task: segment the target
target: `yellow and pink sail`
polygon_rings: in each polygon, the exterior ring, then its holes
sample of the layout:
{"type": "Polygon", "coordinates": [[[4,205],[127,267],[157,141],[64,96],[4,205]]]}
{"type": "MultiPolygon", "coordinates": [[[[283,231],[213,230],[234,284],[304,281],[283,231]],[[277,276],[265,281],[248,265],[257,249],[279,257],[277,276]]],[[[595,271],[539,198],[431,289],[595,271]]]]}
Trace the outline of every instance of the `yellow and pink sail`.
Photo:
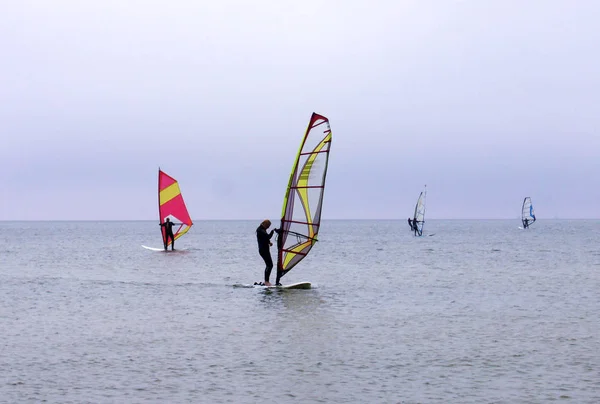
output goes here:
{"type": "MultiPolygon", "coordinates": [[[[175,240],[187,233],[193,224],[183,198],[181,192],[178,182],[172,177],[168,175],[159,169],[158,185],[159,201],[159,215],[160,223],[164,223],[168,217],[174,224],[174,238],[175,240]]],[[[161,227],[163,242],[165,241],[165,236],[164,227],[161,227]]],[[[172,243],[169,241],[169,245],[172,243]]]]}

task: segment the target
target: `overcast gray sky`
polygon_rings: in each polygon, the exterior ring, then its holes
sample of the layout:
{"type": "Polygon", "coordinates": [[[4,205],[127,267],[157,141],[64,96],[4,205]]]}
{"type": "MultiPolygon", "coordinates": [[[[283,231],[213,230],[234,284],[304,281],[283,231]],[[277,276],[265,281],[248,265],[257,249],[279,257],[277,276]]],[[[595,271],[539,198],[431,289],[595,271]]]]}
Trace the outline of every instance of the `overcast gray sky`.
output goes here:
{"type": "Polygon", "coordinates": [[[312,111],[329,117],[333,134],[323,218],[407,218],[424,184],[428,184],[428,218],[517,218],[523,197],[531,195],[538,218],[600,218],[600,1],[586,0],[414,0],[370,1],[202,0],[142,1],[21,0],[3,2],[0,8],[0,220],[73,219],[157,219],[157,166],[178,180],[193,219],[278,219],[291,166],[312,111]]]}

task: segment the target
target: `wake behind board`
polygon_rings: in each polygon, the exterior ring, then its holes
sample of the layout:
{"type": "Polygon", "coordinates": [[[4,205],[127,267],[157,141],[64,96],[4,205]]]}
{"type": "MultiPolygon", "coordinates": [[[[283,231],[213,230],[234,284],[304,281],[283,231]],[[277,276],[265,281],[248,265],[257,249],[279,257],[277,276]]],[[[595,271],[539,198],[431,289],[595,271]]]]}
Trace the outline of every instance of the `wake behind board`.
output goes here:
{"type": "Polygon", "coordinates": [[[275,286],[276,285],[270,286],[266,286],[263,284],[260,284],[256,283],[252,286],[256,288],[275,289],[311,289],[311,283],[309,282],[297,282],[299,283],[287,284],[289,285],[275,286]]]}

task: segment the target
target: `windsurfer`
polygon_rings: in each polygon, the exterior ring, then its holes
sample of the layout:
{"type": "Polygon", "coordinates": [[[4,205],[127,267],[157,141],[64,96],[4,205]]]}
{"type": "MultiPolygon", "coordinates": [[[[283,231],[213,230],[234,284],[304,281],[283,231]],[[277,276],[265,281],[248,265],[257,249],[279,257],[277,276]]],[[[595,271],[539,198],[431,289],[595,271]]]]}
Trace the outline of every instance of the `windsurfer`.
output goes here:
{"type": "Polygon", "coordinates": [[[527,229],[529,225],[529,219],[527,218],[525,218],[523,222],[524,228],[527,229]]]}
{"type": "Polygon", "coordinates": [[[170,218],[166,218],[165,222],[159,225],[164,228],[164,248],[166,252],[167,250],[168,245],[169,241],[169,237],[171,239],[171,243],[172,251],[174,250],[174,236],[172,228],[173,228],[173,224],[170,220],[170,218]]]}
{"type": "Polygon", "coordinates": [[[270,252],[270,248],[272,245],[271,239],[275,231],[275,228],[269,232],[266,232],[271,225],[271,221],[267,219],[262,222],[256,230],[257,239],[259,252],[264,261],[266,266],[264,276],[265,280],[264,285],[268,286],[272,286],[269,280],[271,271],[273,267],[273,263],[270,252]]]}

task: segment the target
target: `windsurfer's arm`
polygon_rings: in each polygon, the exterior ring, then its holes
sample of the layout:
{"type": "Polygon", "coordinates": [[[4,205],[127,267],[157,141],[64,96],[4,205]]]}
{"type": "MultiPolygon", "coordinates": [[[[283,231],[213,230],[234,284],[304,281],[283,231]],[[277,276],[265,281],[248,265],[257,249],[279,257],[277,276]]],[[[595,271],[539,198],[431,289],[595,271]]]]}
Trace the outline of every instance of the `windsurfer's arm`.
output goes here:
{"type": "Polygon", "coordinates": [[[260,226],[257,230],[257,234],[259,245],[259,249],[262,248],[267,248],[273,245],[270,241],[270,240],[273,234],[273,230],[269,233],[264,227],[260,226]]]}

